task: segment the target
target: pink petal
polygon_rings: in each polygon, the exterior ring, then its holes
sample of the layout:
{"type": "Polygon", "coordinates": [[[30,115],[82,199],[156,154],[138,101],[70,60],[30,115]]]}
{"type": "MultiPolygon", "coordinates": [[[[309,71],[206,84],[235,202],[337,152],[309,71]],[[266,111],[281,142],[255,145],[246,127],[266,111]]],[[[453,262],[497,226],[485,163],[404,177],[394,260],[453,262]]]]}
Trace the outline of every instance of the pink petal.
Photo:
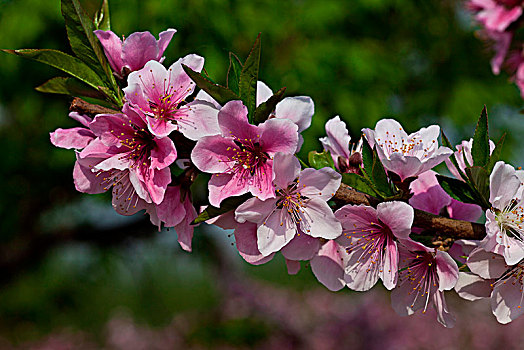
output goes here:
{"type": "Polygon", "coordinates": [[[167,186],[171,181],[171,173],[169,168],[165,168],[157,170],[152,172],[151,177],[146,183],[146,186],[152,200],[155,204],[159,204],[162,202],[167,186]]]}
{"type": "Polygon", "coordinates": [[[166,227],[173,227],[182,222],[183,219],[191,213],[186,213],[186,209],[181,201],[180,192],[180,187],[176,186],[168,186],[165,192],[164,198],[162,202],[158,206],[157,204],[156,213],[160,221],[164,223],[166,227]]]}
{"type": "Polygon", "coordinates": [[[351,250],[348,254],[346,264],[344,280],[349,288],[356,291],[366,291],[372,288],[377,282],[380,276],[380,271],[383,267],[373,262],[370,255],[366,255],[362,258],[362,252],[358,250],[351,250]]]}
{"type": "Polygon", "coordinates": [[[122,42],[118,36],[111,31],[94,30],[94,33],[98,38],[104,50],[106,56],[111,67],[115,72],[120,73],[124,64],[122,60],[122,42]]]}
{"type": "Polygon", "coordinates": [[[243,223],[247,221],[254,223],[261,224],[276,208],[277,199],[268,199],[264,201],[257,198],[251,198],[236,208],[235,212],[235,218],[239,223],[243,223]]]}
{"type": "Polygon", "coordinates": [[[398,273],[398,264],[399,256],[396,242],[388,238],[387,245],[385,254],[385,258],[382,275],[382,279],[385,289],[391,290],[397,285],[398,273]]]}
{"type": "Polygon", "coordinates": [[[142,69],[130,73],[128,77],[128,87],[123,90],[126,94],[126,99],[132,104],[145,111],[150,111],[148,100],[155,101],[159,100],[164,95],[164,79],[168,79],[168,73],[165,67],[160,63],[156,61],[150,61],[144,64],[142,69]],[[133,85],[136,84],[141,88],[138,91],[137,87],[133,85]]]}
{"type": "Polygon", "coordinates": [[[508,205],[514,197],[521,184],[519,179],[516,174],[515,170],[512,166],[501,161],[498,161],[495,165],[490,176],[490,202],[495,208],[502,209],[508,205]]]}
{"type": "Polygon", "coordinates": [[[447,252],[437,250],[436,253],[437,274],[439,278],[439,291],[450,290],[454,287],[458,279],[459,272],[458,267],[456,263],[447,252]]]}
{"type": "Polygon", "coordinates": [[[318,170],[311,168],[306,168],[300,173],[299,180],[299,188],[301,194],[311,198],[318,198],[326,201],[332,198],[340,186],[341,182],[341,175],[334,170],[326,167],[318,170]]]}
{"type": "Polygon", "coordinates": [[[192,248],[192,241],[194,229],[195,225],[191,225],[191,222],[197,217],[197,213],[190,200],[187,197],[183,204],[186,212],[186,216],[179,224],[175,225],[175,230],[177,234],[179,243],[182,248],[186,251],[191,252],[192,248]]]}
{"type": "Polygon", "coordinates": [[[448,307],[445,300],[444,293],[440,291],[436,291],[433,296],[433,300],[434,306],[437,312],[437,321],[447,328],[453,328],[456,322],[455,318],[448,309],[448,307]]]}
{"type": "Polygon", "coordinates": [[[455,290],[460,297],[467,300],[472,301],[478,300],[490,297],[492,290],[491,284],[496,280],[490,279],[486,280],[472,273],[464,272],[460,272],[458,280],[455,286],[455,290]]]}
{"type": "Polygon", "coordinates": [[[75,120],[83,125],[83,126],[88,127],[89,127],[89,124],[93,121],[91,120],[93,119],[86,115],[82,115],[76,112],[70,112],[69,115],[69,117],[75,120]]]}
{"type": "Polygon", "coordinates": [[[159,35],[159,39],[157,42],[159,51],[158,53],[157,60],[160,60],[165,50],[169,44],[173,36],[176,32],[176,30],[171,28],[170,28],[165,31],[162,31],[159,35]]]}
{"type": "Polygon", "coordinates": [[[210,204],[216,207],[219,207],[221,202],[226,198],[233,196],[238,196],[248,192],[248,187],[242,184],[245,181],[236,174],[230,175],[232,174],[223,173],[225,174],[214,174],[208,183],[209,193],[209,200],[210,204]]]}
{"type": "Polygon", "coordinates": [[[204,65],[204,58],[200,56],[193,54],[188,55],[179,59],[169,67],[168,72],[168,77],[169,85],[175,89],[174,96],[173,96],[175,100],[182,100],[194,92],[195,84],[184,71],[182,65],[183,64],[187,66],[197,72],[201,71],[204,65]]]}
{"type": "Polygon", "coordinates": [[[313,258],[318,251],[320,247],[320,243],[319,239],[312,238],[312,237],[303,233],[298,233],[288,244],[281,249],[281,252],[286,259],[293,260],[309,260],[313,258]]]}
{"type": "Polygon", "coordinates": [[[89,160],[83,160],[81,164],[79,161],[75,162],[73,173],[73,177],[76,189],[80,192],[92,194],[102,193],[107,191],[106,185],[104,183],[105,174],[104,173],[97,175],[97,173],[92,172],[91,167],[96,163],[100,162],[100,159],[92,158],[87,159],[89,160]]]}
{"type": "Polygon", "coordinates": [[[294,155],[290,154],[286,154],[279,152],[274,155],[273,166],[274,182],[277,187],[281,189],[285,189],[294,181],[299,177],[300,172],[301,168],[300,164],[298,160],[294,155]]]}
{"type": "Polygon", "coordinates": [[[187,105],[188,109],[188,114],[184,122],[178,122],[179,131],[186,137],[192,140],[198,140],[205,136],[216,135],[222,134],[218,122],[218,110],[211,104],[203,101],[195,100],[187,105]]]}
{"type": "Polygon", "coordinates": [[[240,139],[259,139],[260,132],[258,128],[249,124],[247,119],[248,111],[241,101],[228,101],[220,110],[218,114],[218,122],[223,134],[225,137],[234,136],[240,139]]]}
{"type": "Polygon", "coordinates": [[[277,118],[286,119],[290,120],[298,126],[298,132],[301,132],[308,128],[311,124],[311,120],[314,113],[314,104],[311,98],[307,96],[300,96],[298,97],[289,97],[285,98],[277,104],[275,111],[275,115],[277,118]]]}
{"type": "Polygon", "coordinates": [[[451,198],[442,188],[439,184],[434,172],[430,170],[419,175],[417,179],[410,184],[410,189],[414,195],[409,200],[409,204],[418,209],[430,212],[436,215],[440,214],[441,209],[447,206],[451,203],[451,198]]]}
{"type": "Polygon", "coordinates": [[[394,201],[380,203],[377,207],[377,211],[378,219],[384,223],[398,239],[405,239],[409,237],[414,217],[414,212],[413,208],[404,202],[394,201]]]}
{"type": "Polygon", "coordinates": [[[332,240],[330,240],[323,245],[318,253],[311,261],[311,268],[313,273],[318,280],[331,291],[337,291],[341,289],[345,286],[344,276],[343,259],[342,255],[345,254],[345,250],[332,240]]]}
{"type": "Polygon", "coordinates": [[[234,164],[234,160],[229,160],[236,155],[233,150],[237,147],[231,139],[223,137],[219,135],[210,136],[204,137],[197,142],[191,154],[191,160],[198,169],[204,172],[211,173],[223,173],[228,171],[234,164]]]}
{"type": "Polygon", "coordinates": [[[122,46],[122,59],[125,65],[126,65],[133,71],[143,68],[146,63],[151,60],[156,60],[159,55],[159,50],[157,42],[154,36],[149,32],[136,32],[131,34],[128,38],[126,38],[122,46]]]}
{"type": "Polygon", "coordinates": [[[297,125],[288,120],[273,118],[275,119],[270,119],[259,125],[261,145],[262,144],[265,152],[271,155],[277,152],[281,152],[290,154],[294,154],[297,148],[298,142],[298,138],[297,125]]]}
{"type": "Polygon", "coordinates": [[[452,258],[461,263],[465,265],[467,256],[476,248],[478,247],[480,242],[477,240],[470,240],[460,239],[455,241],[451,247],[448,252],[452,258]],[[466,256],[466,258],[463,257],[466,256]]]}
{"type": "Polygon", "coordinates": [[[216,109],[220,110],[222,106],[215,100],[206,92],[204,90],[200,90],[195,97],[195,101],[200,100],[200,101],[204,101],[212,104],[216,109]]]}
{"type": "Polygon", "coordinates": [[[469,203],[463,203],[459,201],[452,199],[450,204],[447,209],[450,218],[467,221],[475,222],[482,216],[483,212],[482,208],[478,205],[469,203]]]}
{"type": "Polygon", "coordinates": [[[50,134],[50,140],[53,145],[57,147],[68,149],[81,149],[87,146],[95,137],[95,136],[91,130],[81,127],[75,127],[77,128],[63,129],[59,128],[50,134]]]}
{"type": "Polygon", "coordinates": [[[281,220],[281,210],[277,209],[268,217],[264,223],[257,228],[257,245],[261,253],[266,256],[274,252],[278,251],[293,239],[297,231],[296,227],[291,226],[281,220]]]}
{"type": "Polygon", "coordinates": [[[522,305],[523,297],[522,286],[519,282],[515,284],[511,283],[497,283],[492,293],[491,302],[492,311],[499,323],[506,324],[521,316],[524,311],[522,305]]]}
{"type": "Polygon", "coordinates": [[[161,138],[165,138],[174,131],[178,129],[179,127],[167,119],[153,117],[147,116],[146,118],[149,131],[154,135],[161,138]]]}
{"type": "Polygon", "coordinates": [[[336,165],[338,163],[338,157],[342,157],[347,159],[350,157],[349,146],[351,138],[346,127],[346,124],[341,120],[339,116],[335,116],[337,117],[331,119],[326,123],[325,128],[327,136],[320,139],[324,149],[330,152],[336,165]]]}
{"type": "Polygon", "coordinates": [[[253,223],[247,223],[243,224],[238,224],[234,232],[236,244],[238,250],[240,255],[249,263],[254,265],[258,265],[263,264],[269,261],[274,257],[274,253],[264,256],[259,250],[257,244],[257,225],[253,223]]]}
{"type": "Polygon", "coordinates": [[[321,199],[313,198],[308,201],[304,209],[303,219],[300,225],[303,232],[313,237],[319,237],[327,239],[334,239],[338,237],[342,234],[342,227],[340,222],[336,218],[326,201],[321,199]]]}
{"type": "Polygon", "coordinates": [[[174,144],[172,140],[166,137],[167,138],[155,139],[156,146],[151,150],[151,168],[161,169],[165,168],[170,165],[175,161],[177,157],[177,153],[174,144]]]}
{"type": "Polygon", "coordinates": [[[262,200],[264,200],[275,197],[275,190],[273,184],[273,177],[274,175],[272,169],[272,160],[268,160],[266,163],[260,166],[254,176],[250,179],[248,179],[249,187],[249,191],[255,196],[262,200]]]}
{"type": "Polygon", "coordinates": [[[474,273],[485,279],[492,279],[500,277],[507,269],[507,266],[502,256],[489,252],[488,252],[481,248],[477,248],[472,251],[467,259],[467,264],[470,270],[474,273]]]}

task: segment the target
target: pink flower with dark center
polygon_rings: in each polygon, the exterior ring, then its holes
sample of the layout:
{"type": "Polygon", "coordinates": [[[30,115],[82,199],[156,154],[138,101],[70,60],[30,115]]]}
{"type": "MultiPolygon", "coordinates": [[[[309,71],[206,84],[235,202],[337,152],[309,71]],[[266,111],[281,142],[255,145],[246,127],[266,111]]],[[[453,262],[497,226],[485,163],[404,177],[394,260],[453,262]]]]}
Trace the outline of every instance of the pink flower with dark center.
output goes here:
{"type": "Polygon", "coordinates": [[[164,59],[163,54],[176,30],[174,29],[169,29],[159,34],[159,40],[156,40],[150,32],[136,32],[131,34],[128,38],[123,41],[115,34],[111,31],[106,31],[98,30],[94,31],[100,42],[111,67],[118,78],[123,79],[131,72],[143,68],[146,63],[151,60],[162,62],[164,59]]]}
{"type": "Polygon", "coordinates": [[[357,144],[352,144],[350,150],[350,142],[351,138],[346,127],[346,124],[337,116],[327,121],[325,128],[327,136],[319,139],[323,146],[324,150],[329,151],[338,170],[344,173],[350,172],[359,174],[362,163],[362,158],[361,154],[362,150],[362,137],[357,144]]]}
{"type": "Polygon", "coordinates": [[[257,126],[249,124],[247,118],[247,108],[239,101],[230,101],[219,111],[218,122],[221,129],[221,135],[207,136],[199,140],[192,152],[191,158],[196,167],[202,171],[214,174],[209,182],[209,201],[211,205],[218,207],[223,199],[232,196],[237,196],[249,192],[263,200],[275,197],[273,183],[273,156],[278,152],[293,154],[296,150],[298,138],[297,126],[288,120],[280,119],[270,119],[257,126]]]}
{"type": "Polygon", "coordinates": [[[399,285],[392,291],[391,295],[392,305],[396,312],[401,316],[410,315],[420,309],[425,313],[430,302],[430,300],[437,312],[437,320],[443,325],[450,328],[454,326],[455,319],[448,309],[444,296],[444,291],[452,289],[455,285],[457,281],[459,272],[457,264],[453,260],[448,253],[426,247],[420,243],[409,240],[410,241],[403,241],[400,247],[400,258],[399,285]]]}
{"type": "MultiPolygon", "coordinates": [[[[334,239],[341,234],[342,228],[332,211],[327,202],[334,194],[340,185],[341,176],[329,167],[318,170],[308,168],[300,172],[300,165],[297,158],[290,154],[276,153],[273,168],[275,178],[274,182],[277,189],[277,197],[264,200],[257,198],[248,199],[245,203],[239,206],[235,212],[235,220],[242,223],[247,221],[257,223],[257,233],[258,249],[265,256],[280,250],[298,236],[306,235],[298,244],[302,245],[309,236],[317,238],[334,239]]],[[[300,253],[301,249],[292,249],[300,253]]],[[[309,258],[313,258],[314,252],[309,258]]]]}
{"type": "Polygon", "coordinates": [[[157,205],[162,202],[167,185],[171,182],[169,166],[176,160],[176,150],[172,141],[168,138],[158,138],[150,133],[144,120],[141,115],[125,105],[122,114],[99,114],[90,125],[92,131],[97,135],[101,142],[95,154],[91,153],[87,154],[86,148],[80,155],[81,158],[105,158],[104,160],[93,166],[93,170],[105,172],[115,170],[123,171],[128,169],[132,180],[136,177],[139,182],[134,181],[133,185],[139,196],[147,202],[152,201],[157,205]]]}
{"type": "Polygon", "coordinates": [[[487,251],[503,255],[508,265],[512,265],[524,259],[524,208],[523,193],[524,171],[517,171],[512,166],[500,161],[496,163],[490,176],[490,201],[492,208],[486,211],[486,236],[481,242],[480,246],[487,251]]]}
{"type": "Polygon", "coordinates": [[[408,240],[414,216],[413,208],[404,202],[392,201],[378,204],[377,209],[369,206],[359,205],[346,205],[335,212],[336,217],[342,224],[343,234],[336,242],[346,249],[348,256],[345,262],[345,280],[349,288],[359,291],[366,291],[373,287],[380,277],[385,287],[390,290],[396,286],[398,271],[398,240],[408,240]]]}
{"type": "Polygon", "coordinates": [[[155,61],[149,61],[141,70],[131,73],[128,78],[128,85],[124,90],[126,98],[133,108],[140,110],[146,117],[147,124],[151,132],[159,137],[165,137],[175,130],[179,131],[186,137],[192,140],[196,140],[204,136],[220,134],[217,119],[218,110],[208,102],[196,100],[190,103],[185,103],[185,98],[193,93],[195,84],[183,70],[182,63],[199,72],[203,69],[204,58],[196,55],[187,55],[176,62],[167,69],[161,64],[155,61]]]}
{"type": "Polygon", "coordinates": [[[398,175],[402,181],[410,177],[415,177],[432,168],[439,164],[450,156],[453,152],[449,148],[441,146],[439,148],[437,140],[440,133],[440,129],[438,125],[433,125],[408,135],[397,121],[390,119],[384,119],[377,122],[375,130],[367,129],[362,130],[367,140],[371,147],[376,146],[377,152],[381,161],[386,169],[398,175]]]}

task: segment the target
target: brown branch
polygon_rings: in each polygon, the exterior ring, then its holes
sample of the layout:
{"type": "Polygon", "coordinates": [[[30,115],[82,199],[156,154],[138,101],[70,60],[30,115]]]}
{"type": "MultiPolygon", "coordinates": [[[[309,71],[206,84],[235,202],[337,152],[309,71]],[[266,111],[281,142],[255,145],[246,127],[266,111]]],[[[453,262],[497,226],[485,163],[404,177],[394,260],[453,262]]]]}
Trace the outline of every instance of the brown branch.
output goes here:
{"type": "MultiPolygon", "coordinates": [[[[482,239],[486,234],[484,225],[469,222],[461,220],[452,219],[432,214],[421,210],[415,209],[415,214],[413,226],[437,233],[441,236],[446,237],[451,237],[457,239],[482,239]]],[[[342,183],[332,200],[340,204],[353,204],[357,205],[361,204],[375,206],[381,202],[377,198],[361,193],[342,183]]]]}
{"type": "Polygon", "coordinates": [[[76,97],[73,100],[70,106],[70,111],[79,112],[77,113],[84,114],[94,115],[99,114],[111,114],[122,113],[116,110],[105,107],[98,105],[89,103],[80,98],[76,97]]]}

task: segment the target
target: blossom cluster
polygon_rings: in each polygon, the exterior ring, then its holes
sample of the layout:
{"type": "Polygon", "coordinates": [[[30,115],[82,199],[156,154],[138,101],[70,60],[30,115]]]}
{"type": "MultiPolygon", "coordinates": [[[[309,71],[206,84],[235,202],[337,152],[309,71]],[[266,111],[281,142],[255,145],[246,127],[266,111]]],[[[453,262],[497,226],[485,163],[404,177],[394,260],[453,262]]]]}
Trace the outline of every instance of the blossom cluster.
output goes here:
{"type": "MultiPolygon", "coordinates": [[[[131,215],[144,210],[156,227],[174,227],[181,247],[190,252],[195,224],[203,221],[233,231],[238,252],[248,263],[256,265],[266,263],[279,253],[284,256],[289,274],[296,274],[306,261],[317,280],[333,292],[346,288],[366,292],[380,281],[391,293],[392,307],[402,316],[433,307],[441,324],[451,328],[456,321],[445,300],[445,292],[456,289],[459,295],[469,300],[490,297],[494,314],[499,322],[508,323],[522,313],[524,264],[524,173],[501,161],[493,165],[489,177],[489,206],[453,195],[433,168],[445,162],[456,179],[446,178],[460,188],[471,185],[471,167],[478,162],[479,138],[464,141],[454,149],[439,144],[440,126],[432,125],[409,134],[393,119],[381,119],[373,129],[365,128],[359,141],[352,143],[346,124],[338,115],[325,124],[326,136],[320,139],[323,149],[321,165],[311,159],[308,164],[296,157],[304,142],[301,132],[310,127],[315,103],[307,96],[278,98],[266,84],[258,80],[254,105],[257,111],[270,106],[266,117],[255,122],[251,117],[252,109],[241,99],[219,101],[204,89],[194,91],[199,83],[187,74],[203,72],[204,58],[193,53],[180,58],[168,67],[163,64],[163,54],[176,31],[170,28],[160,34],[158,41],[148,32],[134,33],[122,42],[112,31],[94,31],[124,95],[121,111],[91,115],[72,112],[68,115],[82,125],[71,129],[58,129],[50,134],[51,142],[58,147],[75,150],[74,183],[78,191],[92,194],[111,191],[113,208],[121,215],[131,215]],[[451,219],[478,222],[485,211],[485,237],[481,240],[441,240],[439,231],[417,223],[416,216],[420,211],[451,219]],[[208,205],[218,209],[218,214],[211,216],[206,208],[195,208],[190,187],[199,174],[208,174],[208,205]],[[377,204],[341,203],[336,194],[344,185],[377,198],[377,204]]],[[[495,24],[490,11],[482,10],[477,17],[497,30],[504,31],[521,15],[519,11],[500,14],[495,24]]],[[[471,1],[478,6],[504,6],[492,1],[471,1]]],[[[489,142],[487,158],[496,146],[489,142]]]]}
{"type": "Polygon", "coordinates": [[[523,42],[517,34],[522,25],[524,1],[518,0],[469,0],[466,4],[467,9],[474,14],[475,19],[483,27],[478,33],[480,38],[490,43],[495,54],[491,61],[491,65],[493,73],[498,75],[502,69],[506,70],[520,90],[522,98],[524,95],[524,67],[523,42]]]}

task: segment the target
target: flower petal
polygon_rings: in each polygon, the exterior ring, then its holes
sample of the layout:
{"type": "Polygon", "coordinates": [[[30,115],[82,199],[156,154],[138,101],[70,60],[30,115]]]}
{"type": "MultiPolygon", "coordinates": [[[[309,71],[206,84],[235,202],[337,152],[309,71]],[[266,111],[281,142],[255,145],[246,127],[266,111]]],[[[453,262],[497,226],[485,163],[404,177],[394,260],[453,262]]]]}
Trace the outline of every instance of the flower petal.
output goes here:
{"type": "Polygon", "coordinates": [[[290,120],[298,126],[298,132],[301,132],[308,128],[311,124],[311,120],[314,113],[314,105],[313,101],[310,97],[306,96],[301,96],[297,97],[289,97],[285,98],[277,104],[275,111],[275,115],[277,118],[286,119],[290,120]]]}
{"type": "Polygon", "coordinates": [[[311,261],[311,268],[313,273],[318,280],[331,291],[337,291],[343,288],[346,284],[344,280],[343,255],[345,254],[345,250],[332,240],[328,240],[321,248],[316,256],[311,261]]]}
{"type": "Polygon", "coordinates": [[[341,182],[341,175],[334,170],[326,167],[320,169],[306,168],[300,173],[299,180],[299,188],[301,194],[311,198],[318,198],[326,201],[333,197],[340,186],[341,182]]]}

